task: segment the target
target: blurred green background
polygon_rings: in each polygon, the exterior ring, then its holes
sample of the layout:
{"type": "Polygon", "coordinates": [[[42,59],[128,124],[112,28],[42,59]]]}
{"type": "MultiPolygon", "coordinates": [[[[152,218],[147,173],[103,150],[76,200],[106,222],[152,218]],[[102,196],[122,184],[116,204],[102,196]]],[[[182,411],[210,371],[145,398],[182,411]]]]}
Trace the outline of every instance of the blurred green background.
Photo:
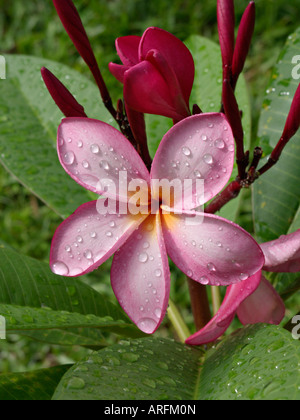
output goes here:
{"type": "MultiPolygon", "coordinates": [[[[117,60],[114,43],[116,37],[131,34],[141,34],[148,26],[156,26],[166,29],[183,40],[192,34],[200,34],[218,42],[216,15],[216,2],[210,0],[75,0],[103,74],[114,100],[121,96],[121,87],[113,78],[107,70],[108,62],[117,60]]],[[[27,54],[52,59],[68,65],[90,77],[89,71],[79,56],[65,32],[57,16],[51,0],[15,0],[11,2],[0,0],[0,54],[27,54]]],[[[0,238],[24,254],[47,261],[52,235],[61,220],[0,167],[0,238]]],[[[257,0],[257,19],[255,33],[250,55],[245,68],[245,76],[248,82],[253,106],[253,136],[255,136],[260,108],[270,76],[270,72],[288,35],[300,25],[300,0],[257,0]]],[[[82,354],[82,348],[63,351],[53,346],[42,345],[17,337],[13,337],[8,341],[0,343],[0,371],[17,371],[49,366],[74,360],[82,354]]],[[[237,23],[248,3],[247,0],[235,0],[237,23]]],[[[103,270],[103,282],[97,285],[104,293],[109,283],[109,263],[103,270]]],[[[184,302],[187,298],[183,280],[176,283],[176,293],[184,302]]]]}

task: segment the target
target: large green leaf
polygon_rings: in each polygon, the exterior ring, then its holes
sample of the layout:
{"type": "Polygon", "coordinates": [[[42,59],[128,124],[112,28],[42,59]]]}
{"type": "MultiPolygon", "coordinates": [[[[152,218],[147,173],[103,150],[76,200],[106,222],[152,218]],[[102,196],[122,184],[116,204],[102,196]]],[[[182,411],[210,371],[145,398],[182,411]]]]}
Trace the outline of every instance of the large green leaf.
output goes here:
{"type": "Polygon", "coordinates": [[[86,315],[64,311],[55,311],[50,308],[35,308],[13,305],[0,304],[0,315],[4,317],[6,321],[6,333],[15,333],[19,334],[26,333],[30,334],[30,336],[48,343],[64,345],[101,346],[105,341],[99,333],[105,331],[118,334],[123,335],[123,329],[128,330],[129,325],[123,320],[113,320],[111,316],[99,317],[92,314],[86,315]]]}
{"type": "Polygon", "coordinates": [[[197,395],[201,400],[236,400],[240,399],[247,400],[275,400],[279,399],[300,400],[300,375],[299,371],[300,355],[300,347],[299,342],[293,339],[290,333],[281,328],[268,325],[255,325],[238,331],[219,345],[216,349],[209,352],[203,367],[197,395]]]}
{"type": "MultiPolygon", "coordinates": [[[[193,35],[186,40],[186,45],[192,53],[195,64],[195,80],[190,100],[190,105],[198,104],[203,112],[219,112],[221,105],[222,81],[222,65],[220,48],[217,44],[206,38],[197,35],[193,35]]],[[[172,120],[163,117],[152,115],[147,115],[146,118],[150,152],[153,157],[163,136],[172,125],[172,120]]],[[[250,148],[251,134],[251,117],[249,97],[245,79],[241,77],[236,90],[238,103],[241,110],[243,110],[243,125],[245,133],[245,144],[247,149],[250,148]]],[[[237,199],[233,200],[220,211],[219,215],[235,222],[239,212],[241,196],[237,199]]],[[[236,164],[230,180],[234,180],[237,175],[236,164]]]]}
{"type": "MultiPolygon", "coordinates": [[[[260,241],[264,242],[276,239],[281,235],[290,233],[300,228],[300,132],[298,132],[285,148],[279,161],[270,171],[265,174],[253,185],[253,204],[256,234],[260,241]]],[[[292,79],[292,71],[295,64],[292,64],[293,57],[300,54],[300,29],[289,38],[286,45],[273,72],[271,83],[267,90],[265,98],[259,126],[259,145],[263,148],[265,155],[269,155],[281,136],[294,94],[298,86],[299,81],[292,79]]],[[[284,292],[299,275],[279,274],[274,280],[280,292],[284,292]]]]}
{"type": "Polygon", "coordinates": [[[300,345],[287,331],[274,326],[257,325],[240,330],[205,355],[200,349],[186,346],[167,339],[150,338],[124,342],[94,353],[71,368],[63,377],[54,394],[53,399],[58,400],[201,400],[212,399],[216,400],[229,399],[300,399],[300,377],[299,373],[300,345]]]}
{"type": "MultiPolygon", "coordinates": [[[[76,278],[70,278],[58,276],[51,272],[48,264],[21,255],[8,247],[0,245],[0,304],[5,304],[36,308],[41,308],[48,307],[56,311],[65,311],[85,315],[94,315],[101,318],[109,316],[113,320],[119,320],[125,322],[121,331],[122,335],[135,337],[142,335],[139,331],[128,319],[122,310],[117,306],[109,301],[106,295],[102,295],[86,284],[76,278]]],[[[72,331],[74,335],[82,337],[82,344],[87,345],[84,341],[86,336],[88,341],[92,339],[95,346],[95,341],[99,341],[103,338],[100,330],[85,328],[78,331],[74,328],[72,331]]],[[[51,334],[45,334],[44,330],[30,331],[23,331],[23,333],[37,339],[44,340],[50,339],[51,334]]],[[[49,318],[49,328],[51,323],[49,318]]],[[[66,335],[66,340],[70,339],[66,335]]],[[[24,314],[26,314],[25,307],[24,314]]]]}
{"type": "Polygon", "coordinates": [[[0,82],[0,163],[23,184],[50,207],[63,217],[68,216],[81,204],[90,200],[91,195],[66,175],[58,160],[56,149],[56,133],[62,117],[61,113],[54,103],[41,78],[40,70],[43,65],[49,68],[57,77],[61,79],[84,107],[88,116],[92,118],[97,118],[107,122],[112,122],[107,111],[101,104],[101,99],[95,85],[80,74],[63,65],[44,59],[27,56],[21,56],[7,55],[6,59],[7,65],[7,79],[0,82]]]}
{"type": "Polygon", "coordinates": [[[62,376],[72,365],[64,365],[46,369],[42,369],[30,372],[18,373],[0,374],[0,401],[10,401],[14,400],[16,401],[29,400],[33,401],[42,400],[50,400],[56,387],[62,376]]]}

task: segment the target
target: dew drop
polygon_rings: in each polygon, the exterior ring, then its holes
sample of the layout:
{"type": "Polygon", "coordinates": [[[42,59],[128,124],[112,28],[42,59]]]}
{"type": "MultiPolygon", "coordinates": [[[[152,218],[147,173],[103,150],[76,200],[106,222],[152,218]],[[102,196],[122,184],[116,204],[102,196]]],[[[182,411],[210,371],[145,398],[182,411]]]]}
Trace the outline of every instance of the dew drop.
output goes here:
{"type": "Polygon", "coordinates": [[[110,231],[107,231],[106,234],[107,237],[112,237],[113,235],[114,234],[110,231]]]}
{"type": "Polygon", "coordinates": [[[94,154],[98,154],[100,150],[99,146],[96,144],[92,144],[90,148],[91,152],[94,154]]]}
{"type": "Polygon", "coordinates": [[[239,277],[240,279],[240,280],[244,281],[248,279],[249,277],[250,276],[246,273],[240,273],[239,277]]]}
{"type": "Polygon", "coordinates": [[[146,253],[141,253],[138,258],[141,263],[144,263],[148,261],[148,254],[146,253]]]}
{"type": "Polygon", "coordinates": [[[93,257],[92,251],[90,250],[86,250],[84,253],[85,258],[89,260],[91,260],[93,257]]]}
{"type": "Polygon", "coordinates": [[[194,276],[193,275],[193,271],[192,270],[188,270],[187,272],[187,276],[190,277],[194,276]]]}
{"type": "Polygon", "coordinates": [[[73,164],[75,160],[75,156],[73,152],[72,151],[68,151],[70,152],[65,153],[63,157],[63,162],[67,165],[71,165],[73,164]]]}
{"type": "Polygon", "coordinates": [[[225,145],[224,141],[222,139],[218,139],[216,140],[215,140],[214,144],[216,148],[220,149],[224,149],[225,145]]]}
{"type": "Polygon", "coordinates": [[[161,277],[162,273],[162,272],[160,269],[156,269],[155,272],[155,276],[157,277],[161,277]]]}
{"type": "Polygon", "coordinates": [[[82,243],[83,242],[83,238],[81,236],[77,236],[77,238],[76,239],[78,243],[82,243]]]}
{"type": "Polygon", "coordinates": [[[59,261],[58,261],[54,263],[53,262],[51,269],[52,267],[52,271],[56,274],[64,276],[69,274],[69,268],[63,262],[59,261]]]}
{"type": "Polygon", "coordinates": [[[78,148],[82,148],[83,147],[83,143],[80,139],[77,143],[78,148]]]}
{"type": "Polygon", "coordinates": [[[204,162],[209,165],[212,165],[213,163],[213,159],[212,155],[208,154],[205,154],[203,158],[204,162]]]}
{"type": "Polygon", "coordinates": [[[91,238],[96,238],[97,237],[97,233],[95,232],[91,232],[90,235],[91,238]]]}
{"type": "Polygon", "coordinates": [[[138,325],[137,323],[138,326],[143,332],[148,333],[148,334],[153,332],[153,331],[156,327],[157,323],[152,319],[148,318],[141,318],[143,319],[139,320],[138,325]]]}
{"type": "Polygon", "coordinates": [[[70,251],[71,253],[71,248],[68,244],[65,248],[65,251],[69,253],[70,251]]]}
{"type": "Polygon", "coordinates": [[[205,135],[202,135],[201,137],[202,141],[207,141],[208,139],[209,138],[205,135]]]}
{"type": "Polygon", "coordinates": [[[143,245],[144,250],[145,249],[149,248],[150,245],[149,242],[145,242],[143,245]]]}
{"type": "Polygon", "coordinates": [[[202,276],[200,279],[200,283],[204,285],[207,285],[209,282],[208,278],[206,276],[202,276]]]}
{"type": "Polygon", "coordinates": [[[228,146],[228,150],[231,152],[235,151],[234,150],[234,145],[232,144],[228,146]]]}
{"type": "Polygon", "coordinates": [[[114,227],[116,226],[116,223],[113,221],[112,220],[109,224],[109,226],[113,228],[114,227]]]}
{"type": "Polygon", "coordinates": [[[82,163],[83,168],[88,169],[89,168],[89,164],[85,159],[82,163]]]}
{"type": "Polygon", "coordinates": [[[154,312],[156,317],[159,319],[161,316],[162,312],[160,308],[156,308],[154,312]]]}
{"type": "Polygon", "coordinates": [[[195,170],[194,172],[194,176],[199,179],[200,179],[202,175],[201,174],[199,170],[195,170]]]}
{"type": "Polygon", "coordinates": [[[187,157],[191,155],[191,150],[187,147],[182,147],[182,152],[186,157],[187,155],[187,157]]]}
{"type": "Polygon", "coordinates": [[[76,377],[72,378],[71,378],[68,383],[67,388],[78,390],[80,390],[84,388],[85,387],[85,383],[83,379],[76,377]]]}
{"type": "Polygon", "coordinates": [[[214,264],[213,263],[209,263],[208,262],[207,267],[209,271],[216,271],[216,268],[214,264]]]}
{"type": "Polygon", "coordinates": [[[110,169],[110,166],[108,162],[104,160],[103,159],[100,163],[100,165],[103,169],[108,170],[110,169]]]}

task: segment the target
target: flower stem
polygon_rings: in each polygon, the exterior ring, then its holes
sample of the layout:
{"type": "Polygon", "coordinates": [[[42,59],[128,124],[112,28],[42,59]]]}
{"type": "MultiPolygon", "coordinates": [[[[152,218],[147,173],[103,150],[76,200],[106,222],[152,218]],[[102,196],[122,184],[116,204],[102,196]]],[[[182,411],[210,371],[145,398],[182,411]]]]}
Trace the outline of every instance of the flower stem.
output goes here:
{"type": "Polygon", "coordinates": [[[212,299],[213,311],[213,316],[214,314],[215,316],[219,309],[221,304],[221,300],[220,289],[218,286],[211,286],[212,299]]]}
{"type": "Polygon", "coordinates": [[[192,310],[197,331],[203,328],[211,319],[211,315],[208,298],[206,286],[203,285],[187,277],[191,301],[192,310]]]}
{"type": "Polygon", "coordinates": [[[188,328],[174,303],[170,300],[169,301],[169,306],[167,311],[168,315],[169,318],[181,342],[184,343],[185,341],[191,334],[188,328]]]}

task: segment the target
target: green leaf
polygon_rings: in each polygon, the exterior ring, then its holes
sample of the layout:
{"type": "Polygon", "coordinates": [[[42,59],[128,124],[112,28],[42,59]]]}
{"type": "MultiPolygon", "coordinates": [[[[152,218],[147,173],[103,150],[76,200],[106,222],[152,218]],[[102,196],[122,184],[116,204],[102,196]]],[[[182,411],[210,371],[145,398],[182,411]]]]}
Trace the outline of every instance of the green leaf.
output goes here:
{"type": "Polygon", "coordinates": [[[299,365],[300,361],[300,344],[287,331],[275,326],[256,325],[240,330],[210,351],[204,360],[202,349],[189,347],[168,339],[147,338],[123,342],[94,353],[75,365],[64,375],[53,396],[53,400],[178,400],[267,399],[300,399],[299,365]]]}
{"type": "Polygon", "coordinates": [[[26,56],[6,55],[7,79],[0,82],[0,163],[26,187],[57,213],[64,218],[74,212],[78,206],[90,200],[92,195],[80,186],[66,174],[59,162],[56,150],[56,144],[57,128],[61,121],[62,115],[49,94],[41,78],[40,70],[42,66],[49,68],[70,90],[85,108],[88,116],[112,123],[104,106],[100,107],[101,102],[97,88],[93,83],[77,72],[63,65],[45,59],[26,56]]]}
{"type": "MultiPolygon", "coordinates": [[[[206,38],[197,35],[193,35],[186,40],[186,45],[192,53],[195,64],[195,80],[190,100],[191,107],[195,104],[199,105],[203,112],[219,112],[221,105],[222,81],[222,65],[220,49],[219,45],[206,38]]],[[[163,136],[172,127],[172,120],[163,117],[152,115],[146,115],[146,122],[150,153],[153,157],[163,136]]],[[[245,79],[241,77],[238,84],[236,92],[240,109],[243,110],[243,125],[245,133],[245,140],[246,148],[250,148],[251,130],[251,111],[249,97],[245,79]]],[[[220,211],[219,215],[229,220],[236,221],[239,211],[241,201],[243,197],[240,195],[237,199],[233,200],[220,211]]],[[[230,181],[236,178],[237,172],[235,164],[233,173],[230,181]]]]}
{"type": "Polygon", "coordinates": [[[117,345],[110,347],[105,351],[96,352],[74,366],[63,378],[56,390],[53,399],[58,400],[129,400],[168,400],[190,399],[193,394],[195,384],[197,380],[199,359],[202,354],[200,350],[185,346],[168,339],[147,338],[131,341],[124,341],[117,345]]]}
{"type": "MultiPolygon", "coordinates": [[[[120,308],[109,301],[106,295],[102,295],[86,284],[76,278],[71,278],[58,276],[52,273],[48,264],[23,256],[2,244],[0,247],[0,304],[5,304],[36,308],[41,308],[48,307],[56,311],[62,311],[73,312],[84,315],[94,315],[101,318],[108,316],[115,320],[120,320],[125,322],[124,329],[122,325],[122,335],[134,337],[141,336],[140,332],[131,322],[120,308]]],[[[77,336],[82,336],[82,345],[86,345],[84,338],[101,341],[103,338],[100,331],[87,328],[79,332],[74,328],[72,333],[77,336]]],[[[34,338],[47,341],[47,337],[44,336],[45,331],[27,331],[26,334],[34,338]]]]}
{"type": "Polygon", "coordinates": [[[290,333],[279,327],[268,325],[255,325],[238,331],[223,342],[208,354],[204,364],[199,383],[200,384],[197,394],[200,400],[275,400],[279,399],[300,400],[300,376],[299,372],[300,354],[300,343],[293,339],[290,333]]]}
{"type": "Polygon", "coordinates": [[[16,401],[29,400],[33,401],[42,400],[51,400],[54,391],[61,378],[72,365],[64,365],[46,369],[42,369],[30,372],[18,373],[0,374],[0,401],[10,401],[14,400],[16,401]]]}
{"type": "MultiPolygon", "coordinates": [[[[300,131],[290,141],[284,150],[278,163],[271,169],[257,180],[253,187],[253,205],[256,234],[260,242],[264,242],[276,239],[281,235],[290,233],[300,228],[300,131]]],[[[273,73],[271,83],[267,90],[261,115],[259,127],[259,145],[263,148],[265,155],[269,155],[280,139],[294,94],[298,86],[299,81],[292,79],[292,72],[294,65],[292,61],[293,57],[300,54],[300,29],[289,37],[273,73]]],[[[284,293],[300,274],[278,274],[273,281],[280,293],[284,293]]]]}
{"type": "Polygon", "coordinates": [[[128,329],[129,325],[123,320],[113,320],[111,316],[102,317],[98,317],[92,314],[86,315],[64,311],[55,311],[50,308],[34,308],[21,306],[0,304],[0,315],[4,317],[6,322],[6,333],[17,333],[15,334],[29,333],[36,338],[53,344],[68,345],[98,346],[102,345],[102,341],[105,342],[99,334],[99,332],[108,331],[108,332],[123,335],[123,328],[128,329]]]}

